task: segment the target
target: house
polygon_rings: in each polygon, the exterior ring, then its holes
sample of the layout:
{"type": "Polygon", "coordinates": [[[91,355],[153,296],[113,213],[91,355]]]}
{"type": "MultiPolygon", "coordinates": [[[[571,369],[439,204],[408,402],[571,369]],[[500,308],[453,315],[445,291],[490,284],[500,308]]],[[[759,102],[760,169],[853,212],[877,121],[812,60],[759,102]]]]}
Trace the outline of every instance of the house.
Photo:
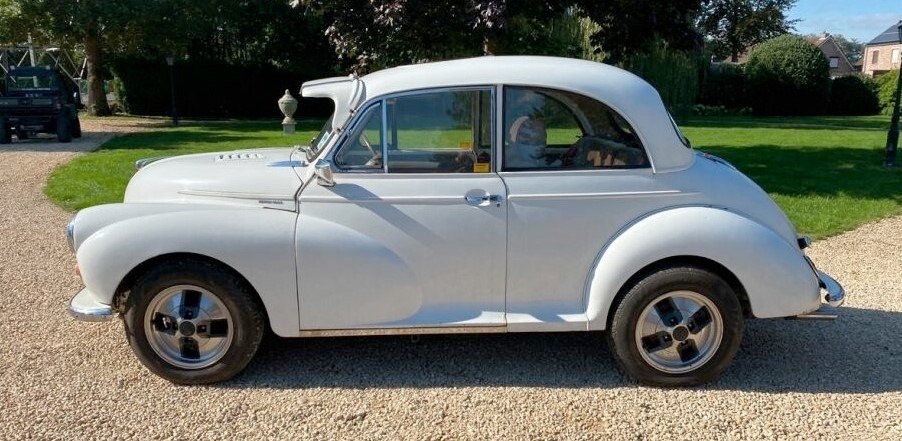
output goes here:
{"type": "Polygon", "coordinates": [[[902,64],[902,41],[900,41],[898,28],[902,23],[902,19],[897,23],[892,25],[882,33],[866,44],[863,56],[863,66],[862,71],[866,74],[872,76],[878,76],[891,70],[899,69],[902,64]]]}
{"type": "Polygon", "coordinates": [[[860,69],[856,69],[848,59],[840,46],[836,42],[829,33],[825,33],[817,37],[808,38],[808,41],[820,49],[829,62],[829,73],[831,78],[855,74],[860,72],[860,69]]]}

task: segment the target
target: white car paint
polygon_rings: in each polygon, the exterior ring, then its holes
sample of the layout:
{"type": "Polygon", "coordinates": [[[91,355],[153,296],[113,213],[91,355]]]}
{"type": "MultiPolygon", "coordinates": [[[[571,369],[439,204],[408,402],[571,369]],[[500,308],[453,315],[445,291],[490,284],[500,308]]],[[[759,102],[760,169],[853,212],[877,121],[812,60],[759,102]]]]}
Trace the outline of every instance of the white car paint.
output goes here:
{"type": "MultiPolygon", "coordinates": [[[[605,329],[612,301],[631,277],[650,264],[667,258],[690,256],[712,260],[730,271],[742,286],[754,317],[787,317],[814,311],[820,305],[818,278],[798,246],[795,230],[781,211],[759,187],[728,164],[685,148],[656,91],[640,78],[616,68],[592,62],[545,57],[488,57],[394,68],[358,78],[334,78],[303,84],[302,95],[334,99],[333,132],[316,159],[290,149],[268,149],[185,156],[156,161],[140,170],[130,182],[123,203],[85,208],[71,222],[72,241],[86,288],[73,301],[73,307],[110,312],[116,295],[128,289],[131,274],[160,256],[187,253],[213,258],[245,277],[262,300],[273,331],[280,336],[322,335],[331,329],[362,333],[393,330],[441,332],[469,328],[482,331],[552,331],[605,329]],[[647,150],[651,168],[562,171],[502,172],[445,174],[371,174],[334,171],[335,186],[318,185],[308,160],[330,159],[354,123],[357,109],[388,95],[426,89],[477,85],[495,88],[497,98],[503,86],[530,85],[576,92],[607,104],[629,121],[647,150]],[[474,206],[464,196],[497,196],[474,206]]],[[[502,131],[497,128],[495,142],[500,151],[502,131]]]]}

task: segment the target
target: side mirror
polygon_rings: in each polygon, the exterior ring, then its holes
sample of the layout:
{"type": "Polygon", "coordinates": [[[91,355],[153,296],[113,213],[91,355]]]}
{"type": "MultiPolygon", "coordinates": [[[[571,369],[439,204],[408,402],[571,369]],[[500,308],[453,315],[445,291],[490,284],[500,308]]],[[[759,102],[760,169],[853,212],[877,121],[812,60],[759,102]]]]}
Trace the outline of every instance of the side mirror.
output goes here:
{"type": "Polygon", "coordinates": [[[322,186],[331,187],[335,185],[335,183],[332,172],[331,168],[331,164],[329,161],[322,159],[318,159],[314,165],[314,171],[317,179],[317,183],[322,186]]]}

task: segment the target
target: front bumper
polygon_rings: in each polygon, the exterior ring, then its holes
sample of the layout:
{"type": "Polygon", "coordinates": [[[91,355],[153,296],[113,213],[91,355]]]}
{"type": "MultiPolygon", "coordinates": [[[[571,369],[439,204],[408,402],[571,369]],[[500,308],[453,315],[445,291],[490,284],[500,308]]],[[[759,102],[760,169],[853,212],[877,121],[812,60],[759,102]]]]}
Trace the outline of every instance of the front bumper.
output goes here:
{"type": "Polygon", "coordinates": [[[68,311],[76,320],[93,322],[106,321],[111,320],[119,314],[114,311],[111,305],[102,303],[98,301],[94,293],[84,288],[71,299],[68,309],[68,311]]]}

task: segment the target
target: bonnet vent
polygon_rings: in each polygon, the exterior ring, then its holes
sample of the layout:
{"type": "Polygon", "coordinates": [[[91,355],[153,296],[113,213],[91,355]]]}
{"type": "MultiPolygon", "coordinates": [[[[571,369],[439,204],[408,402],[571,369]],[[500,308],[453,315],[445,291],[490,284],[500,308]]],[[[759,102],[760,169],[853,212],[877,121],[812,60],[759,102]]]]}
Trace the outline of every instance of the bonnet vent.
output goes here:
{"type": "Polygon", "coordinates": [[[265,157],[259,153],[234,153],[232,154],[221,154],[216,157],[216,161],[229,161],[238,160],[257,159],[261,159],[265,157]]]}

